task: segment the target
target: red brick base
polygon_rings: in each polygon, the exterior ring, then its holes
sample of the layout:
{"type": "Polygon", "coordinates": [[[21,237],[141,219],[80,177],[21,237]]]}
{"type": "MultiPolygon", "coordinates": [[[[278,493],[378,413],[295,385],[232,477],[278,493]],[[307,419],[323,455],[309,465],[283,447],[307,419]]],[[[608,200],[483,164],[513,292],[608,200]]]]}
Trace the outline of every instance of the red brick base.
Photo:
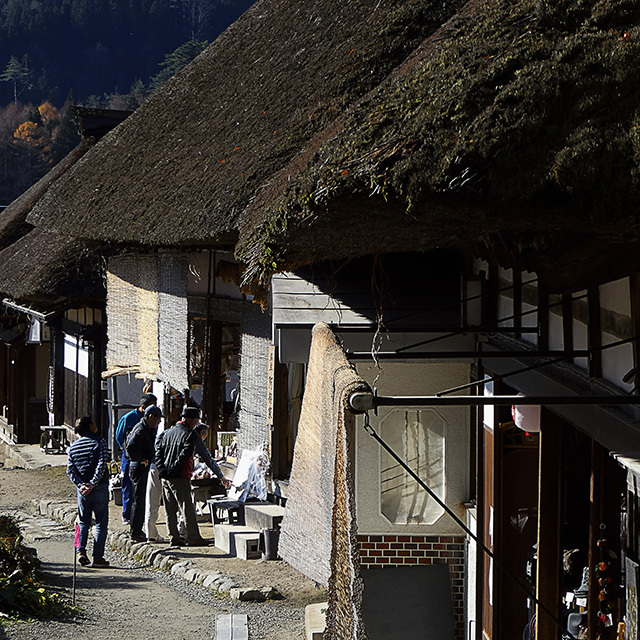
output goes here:
{"type": "Polygon", "coordinates": [[[460,639],[464,638],[465,613],[464,586],[465,554],[465,541],[463,536],[382,535],[358,535],[358,542],[362,568],[367,569],[401,566],[432,564],[445,564],[449,566],[456,638],[460,639]]]}

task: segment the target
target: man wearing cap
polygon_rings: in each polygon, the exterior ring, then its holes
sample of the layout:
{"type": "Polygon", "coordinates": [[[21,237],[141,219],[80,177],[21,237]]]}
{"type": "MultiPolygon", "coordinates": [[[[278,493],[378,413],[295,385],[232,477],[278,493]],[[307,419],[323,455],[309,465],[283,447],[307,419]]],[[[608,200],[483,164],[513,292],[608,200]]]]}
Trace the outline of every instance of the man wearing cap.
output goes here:
{"type": "Polygon", "coordinates": [[[148,393],[141,397],[139,406],[122,417],[117,425],[115,437],[116,441],[122,452],[121,464],[122,478],[122,504],[123,508],[122,517],[123,524],[130,524],[132,500],[131,502],[132,485],[129,474],[129,459],[125,451],[125,443],[128,436],[132,430],[141,420],[147,407],[153,405],[157,405],[157,398],[154,394],[148,393]]]}
{"type": "Polygon", "coordinates": [[[193,457],[198,437],[193,428],[199,423],[200,411],[197,407],[184,407],[182,414],[182,420],[159,436],[156,442],[156,457],[155,461],[163,486],[163,496],[168,528],[172,546],[180,546],[182,542],[178,527],[178,513],[182,514],[186,527],[186,546],[201,546],[209,543],[200,536],[194,505],[191,496],[191,485],[190,481],[193,470],[193,457]]]}
{"type": "Polygon", "coordinates": [[[130,528],[131,539],[137,542],[147,541],[143,529],[145,510],[145,500],[149,470],[155,455],[155,448],[156,430],[162,418],[162,410],[154,404],[145,409],[143,418],[133,429],[126,440],[125,449],[130,461],[129,466],[129,474],[132,485],[132,502],[130,528]]]}

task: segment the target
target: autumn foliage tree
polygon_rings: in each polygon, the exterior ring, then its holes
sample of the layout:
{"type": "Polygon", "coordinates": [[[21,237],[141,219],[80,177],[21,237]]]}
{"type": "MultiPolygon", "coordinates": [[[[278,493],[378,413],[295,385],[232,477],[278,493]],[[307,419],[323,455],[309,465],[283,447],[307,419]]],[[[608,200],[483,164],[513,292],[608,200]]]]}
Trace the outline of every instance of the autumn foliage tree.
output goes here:
{"type": "Polygon", "coordinates": [[[68,105],[59,111],[51,102],[45,101],[37,107],[18,103],[13,103],[4,108],[0,108],[0,205],[7,205],[41,177],[79,142],[79,136],[68,105]]]}

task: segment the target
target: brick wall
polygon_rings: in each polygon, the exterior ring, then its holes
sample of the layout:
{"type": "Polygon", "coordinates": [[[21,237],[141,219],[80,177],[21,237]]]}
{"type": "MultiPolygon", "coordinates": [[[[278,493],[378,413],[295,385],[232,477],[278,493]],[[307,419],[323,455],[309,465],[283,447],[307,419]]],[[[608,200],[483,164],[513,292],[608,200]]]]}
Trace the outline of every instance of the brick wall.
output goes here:
{"type": "Polygon", "coordinates": [[[460,640],[464,638],[465,624],[465,605],[464,582],[465,560],[465,539],[461,536],[390,535],[359,535],[358,540],[362,569],[368,569],[401,566],[439,564],[447,564],[449,568],[456,638],[460,640]]]}

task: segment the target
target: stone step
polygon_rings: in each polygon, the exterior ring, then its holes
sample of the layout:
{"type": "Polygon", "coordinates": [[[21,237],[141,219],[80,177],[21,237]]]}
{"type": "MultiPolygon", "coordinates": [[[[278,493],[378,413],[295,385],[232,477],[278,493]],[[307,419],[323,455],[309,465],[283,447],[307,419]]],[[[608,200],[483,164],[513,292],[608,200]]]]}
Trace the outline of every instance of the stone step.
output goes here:
{"type": "Polygon", "coordinates": [[[305,636],[306,640],[322,640],[326,626],[326,611],[328,606],[327,603],[317,603],[305,607],[305,636]]]}
{"type": "Polygon", "coordinates": [[[236,556],[239,558],[245,560],[261,558],[261,552],[259,548],[260,534],[256,532],[256,533],[235,534],[236,556]]]}
{"type": "Polygon", "coordinates": [[[216,640],[248,640],[248,616],[245,614],[219,614],[216,619],[216,640]]]}
{"type": "Polygon", "coordinates": [[[252,534],[259,537],[259,532],[250,527],[242,525],[217,524],[214,526],[215,546],[230,555],[237,556],[236,536],[243,534],[252,534]]]}
{"type": "Polygon", "coordinates": [[[284,507],[266,502],[264,503],[246,503],[244,509],[245,524],[252,527],[257,530],[265,529],[279,529],[281,523],[286,511],[284,507]]]}

